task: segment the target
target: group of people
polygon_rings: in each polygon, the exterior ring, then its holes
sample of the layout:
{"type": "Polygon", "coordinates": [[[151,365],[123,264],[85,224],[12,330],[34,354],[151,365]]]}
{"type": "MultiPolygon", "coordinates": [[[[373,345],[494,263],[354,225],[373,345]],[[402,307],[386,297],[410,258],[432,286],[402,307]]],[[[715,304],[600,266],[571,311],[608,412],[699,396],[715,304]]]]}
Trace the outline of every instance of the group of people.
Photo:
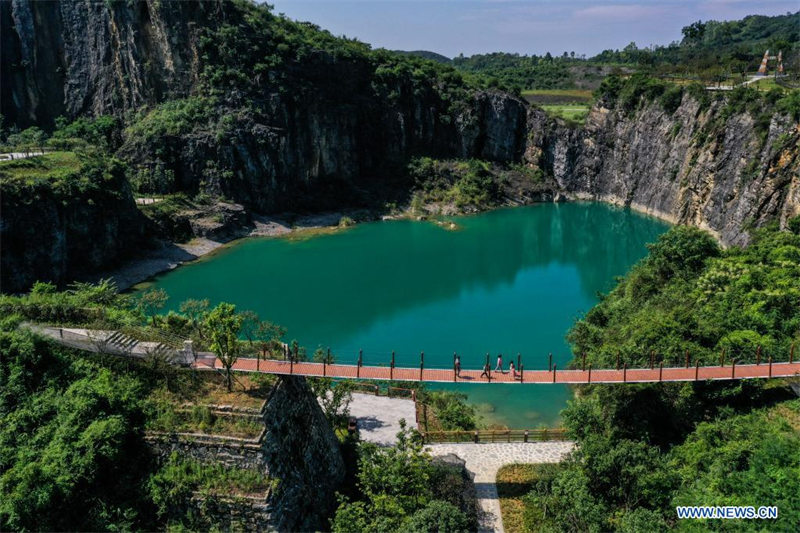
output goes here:
{"type": "MultiPolygon", "coordinates": [[[[502,374],[510,373],[513,375],[513,379],[518,379],[518,370],[515,366],[514,362],[510,360],[509,364],[508,371],[503,371],[503,358],[502,354],[498,354],[496,368],[493,370],[502,374]]],[[[491,370],[488,360],[488,355],[487,357],[487,361],[484,366],[480,377],[485,377],[489,380],[491,378],[490,374],[491,370]]],[[[460,358],[458,355],[454,355],[454,367],[457,376],[460,376],[461,368],[460,358]]]]}

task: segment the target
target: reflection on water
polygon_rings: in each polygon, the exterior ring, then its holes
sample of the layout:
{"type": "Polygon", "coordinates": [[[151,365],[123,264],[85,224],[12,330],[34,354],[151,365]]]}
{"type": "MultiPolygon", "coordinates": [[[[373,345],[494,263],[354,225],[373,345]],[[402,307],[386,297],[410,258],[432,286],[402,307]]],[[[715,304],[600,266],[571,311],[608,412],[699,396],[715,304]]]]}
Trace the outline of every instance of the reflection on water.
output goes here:
{"type": "MultiPolygon", "coordinates": [[[[311,348],[329,345],[341,360],[352,359],[363,348],[365,362],[388,362],[390,351],[396,350],[398,363],[419,364],[419,352],[425,350],[426,366],[449,366],[454,351],[461,353],[463,366],[481,366],[485,352],[515,354],[521,351],[526,368],[546,367],[547,352],[554,352],[554,359],[560,366],[570,358],[563,337],[574,319],[594,304],[598,292],[612,288],[613,281],[646,253],[645,243],[653,241],[668,226],[656,220],[600,204],[546,204],[457,219],[460,231],[447,231],[431,223],[404,221],[365,224],[340,233],[306,240],[249,239],[206,261],[183,267],[160,278],[156,284],[168,290],[173,307],[186,298],[208,298],[214,302],[226,300],[289,328],[288,336],[311,348]]],[[[468,392],[472,401],[492,407],[491,418],[520,428],[553,423],[570,394],[565,386],[516,386],[446,385],[468,392]]]]}

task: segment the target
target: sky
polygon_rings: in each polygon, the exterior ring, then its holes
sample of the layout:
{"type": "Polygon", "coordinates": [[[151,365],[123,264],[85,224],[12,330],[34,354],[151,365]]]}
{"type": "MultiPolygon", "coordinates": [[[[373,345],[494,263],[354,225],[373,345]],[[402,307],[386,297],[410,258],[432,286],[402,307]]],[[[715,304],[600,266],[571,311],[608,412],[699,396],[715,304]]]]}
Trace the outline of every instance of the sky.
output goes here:
{"type": "Polygon", "coordinates": [[[275,13],[283,13],[293,19],[312,22],[338,36],[355,37],[376,47],[401,50],[430,50],[450,57],[498,51],[541,55],[548,51],[554,54],[573,51],[591,56],[605,49],[621,49],[633,40],[639,47],[668,44],[681,38],[681,28],[698,20],[734,20],[752,14],[774,15],[796,12],[800,6],[800,0],[610,0],[606,2],[543,0],[267,0],[275,6],[275,13]]]}

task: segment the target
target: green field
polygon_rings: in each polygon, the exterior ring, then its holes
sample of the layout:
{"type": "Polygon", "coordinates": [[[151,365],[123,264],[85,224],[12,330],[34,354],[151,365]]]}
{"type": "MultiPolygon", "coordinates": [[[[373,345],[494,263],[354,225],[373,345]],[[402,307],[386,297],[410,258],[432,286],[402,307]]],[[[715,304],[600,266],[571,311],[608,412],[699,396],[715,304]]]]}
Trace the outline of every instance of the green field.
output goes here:
{"type": "Polygon", "coordinates": [[[593,101],[592,91],[588,90],[574,89],[544,89],[540,90],[528,90],[521,93],[523,97],[531,103],[539,105],[582,104],[591,104],[593,101]]]}
{"type": "Polygon", "coordinates": [[[565,105],[543,105],[541,106],[549,115],[570,121],[581,122],[586,118],[590,110],[591,106],[587,104],[569,104],[565,105]]]}

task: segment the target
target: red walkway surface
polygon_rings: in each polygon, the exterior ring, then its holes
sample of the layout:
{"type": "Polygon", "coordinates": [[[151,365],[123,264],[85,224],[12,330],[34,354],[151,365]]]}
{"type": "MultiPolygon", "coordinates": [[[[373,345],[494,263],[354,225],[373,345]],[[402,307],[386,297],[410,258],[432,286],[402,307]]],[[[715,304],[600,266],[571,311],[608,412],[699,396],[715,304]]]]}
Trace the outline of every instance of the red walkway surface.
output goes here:
{"type": "MultiPolygon", "coordinates": [[[[606,369],[588,370],[558,370],[554,371],[540,370],[525,371],[514,379],[510,373],[497,373],[492,370],[490,379],[481,375],[481,370],[463,370],[457,377],[452,369],[430,368],[390,368],[386,366],[364,366],[302,362],[293,363],[286,361],[240,358],[233,366],[234,371],[304,376],[380,380],[481,383],[560,383],[565,384],[667,382],[789,377],[800,376],[800,362],[750,364],[703,367],[640,368],[623,370],[606,369]]],[[[219,359],[199,358],[193,368],[207,370],[224,368],[219,359]]]]}

